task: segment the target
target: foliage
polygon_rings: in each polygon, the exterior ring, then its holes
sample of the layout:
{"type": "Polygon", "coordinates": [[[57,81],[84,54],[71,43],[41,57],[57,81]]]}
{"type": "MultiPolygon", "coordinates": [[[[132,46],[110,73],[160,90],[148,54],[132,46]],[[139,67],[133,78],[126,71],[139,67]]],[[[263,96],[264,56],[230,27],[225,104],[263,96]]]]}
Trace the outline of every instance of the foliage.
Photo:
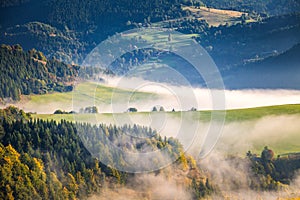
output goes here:
{"type": "Polygon", "coordinates": [[[247,156],[251,162],[251,167],[254,177],[251,181],[251,188],[261,190],[261,189],[266,190],[277,190],[283,187],[283,184],[288,184],[295,178],[297,170],[300,170],[300,154],[298,153],[293,156],[288,156],[291,154],[287,154],[282,159],[279,155],[275,160],[274,156],[274,152],[266,146],[262,152],[261,157],[257,157],[254,153],[253,155],[249,150],[247,156]]]}
{"type": "Polygon", "coordinates": [[[13,44],[21,44],[24,49],[28,50],[34,48],[39,50],[43,52],[47,58],[54,58],[58,60],[62,60],[67,63],[78,63],[79,60],[83,60],[82,53],[83,52],[91,49],[86,49],[87,45],[84,41],[80,41],[76,33],[64,31],[45,23],[35,21],[13,26],[5,30],[5,31],[0,38],[0,43],[13,44]]]}
{"type": "Polygon", "coordinates": [[[174,28],[175,30],[180,32],[184,34],[200,34],[208,31],[209,30],[209,26],[207,22],[204,20],[195,19],[191,18],[185,18],[181,19],[178,19],[171,21],[166,25],[163,27],[168,28],[174,28]]]}
{"type": "Polygon", "coordinates": [[[137,109],[133,107],[130,107],[130,109],[129,107],[127,111],[130,112],[137,112],[137,109]]]}
{"type": "Polygon", "coordinates": [[[193,198],[195,199],[199,199],[208,196],[212,194],[213,186],[210,184],[209,179],[204,180],[206,181],[200,180],[196,180],[194,177],[192,180],[191,188],[190,188],[193,192],[193,198]]]}
{"type": "Polygon", "coordinates": [[[35,48],[41,50],[49,57],[55,56],[56,58],[70,63],[73,61],[77,63],[81,63],[89,52],[99,43],[114,33],[123,31],[134,27],[138,27],[142,25],[147,26],[154,22],[182,17],[186,15],[186,11],[182,11],[179,0],[163,0],[157,1],[147,0],[143,1],[135,0],[115,0],[111,1],[101,0],[72,1],[68,0],[50,0],[44,1],[32,0],[27,5],[23,4],[18,7],[10,7],[10,9],[0,8],[0,16],[3,27],[1,33],[0,42],[5,43],[19,43],[27,49],[35,48]],[[8,20],[5,20],[7,15],[12,17],[8,20]],[[20,13],[20,15],[15,15],[12,13],[20,13]]]}
{"type": "Polygon", "coordinates": [[[0,162],[1,168],[0,175],[1,179],[0,184],[0,198],[3,199],[49,199],[51,195],[49,189],[47,188],[51,185],[47,185],[47,176],[43,168],[44,168],[42,161],[33,157],[31,157],[27,154],[20,154],[10,145],[5,147],[0,143],[0,162]]]}
{"type": "Polygon", "coordinates": [[[66,112],[68,111],[63,111],[59,109],[57,110],[55,110],[53,114],[75,114],[75,112],[74,111],[66,112]]]}
{"type": "Polygon", "coordinates": [[[64,92],[73,90],[73,86],[68,83],[76,78],[75,77],[79,68],[69,65],[67,65],[56,60],[47,60],[42,53],[33,49],[27,52],[22,50],[21,45],[15,45],[11,46],[7,45],[1,45],[0,52],[0,67],[1,71],[0,84],[0,98],[10,98],[14,100],[19,100],[21,94],[27,95],[32,94],[42,94],[53,91],[64,92]]]}
{"type": "MultiPolygon", "coordinates": [[[[116,184],[126,184],[127,178],[135,175],[129,174],[104,165],[96,159],[92,157],[83,144],[81,139],[85,140],[86,144],[95,147],[102,145],[101,141],[108,137],[114,144],[126,151],[145,151],[142,138],[148,138],[146,141],[151,147],[153,151],[163,148],[167,148],[174,154],[180,156],[176,168],[180,169],[183,165],[185,170],[191,169],[196,170],[195,162],[190,157],[186,158],[182,151],[182,147],[178,141],[173,138],[166,138],[162,139],[153,129],[144,127],[123,125],[123,127],[101,125],[79,124],[72,123],[62,120],[59,122],[38,120],[9,120],[13,117],[18,115],[14,114],[14,109],[19,113],[23,112],[19,110],[11,107],[4,110],[0,110],[2,114],[2,120],[0,124],[0,130],[3,130],[4,137],[0,137],[0,148],[1,172],[0,197],[12,197],[16,199],[65,199],[86,198],[89,194],[100,192],[104,185],[108,184],[112,187],[116,184]],[[128,135],[133,135],[131,145],[123,142],[128,135]],[[80,139],[79,134],[84,132],[89,132],[80,139]]],[[[109,158],[119,162],[124,160],[109,152],[106,152],[109,158]]]]}
{"type": "Polygon", "coordinates": [[[275,50],[280,53],[290,48],[294,45],[300,42],[298,35],[300,28],[299,20],[300,18],[300,13],[296,14],[292,14],[267,18],[258,22],[239,24],[228,26],[227,25],[211,28],[207,31],[200,34],[196,39],[208,52],[212,57],[221,71],[222,75],[226,75],[231,70],[235,70],[235,67],[240,66],[246,63],[265,58],[273,55],[275,50]]]}
{"type": "Polygon", "coordinates": [[[81,108],[79,111],[79,113],[98,113],[98,108],[95,106],[90,106],[88,107],[83,108],[85,109],[81,108]]]}

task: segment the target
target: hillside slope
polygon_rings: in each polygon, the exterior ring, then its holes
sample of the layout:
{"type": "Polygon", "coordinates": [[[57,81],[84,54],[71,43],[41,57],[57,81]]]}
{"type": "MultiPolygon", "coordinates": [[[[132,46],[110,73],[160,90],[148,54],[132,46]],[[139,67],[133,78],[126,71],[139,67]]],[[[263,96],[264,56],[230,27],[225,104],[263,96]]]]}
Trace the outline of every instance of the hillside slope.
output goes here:
{"type": "Polygon", "coordinates": [[[11,46],[7,45],[1,45],[0,52],[0,69],[1,73],[0,82],[0,98],[2,99],[6,98],[14,100],[19,100],[21,94],[42,94],[53,91],[64,92],[71,91],[73,87],[70,83],[74,80],[78,73],[79,68],[75,66],[65,64],[56,60],[47,60],[45,56],[40,52],[33,49],[29,51],[24,51],[20,45],[15,45],[11,46]]]}
{"type": "Polygon", "coordinates": [[[300,44],[298,44],[283,53],[276,55],[268,57],[268,58],[241,66],[238,67],[225,81],[226,86],[230,88],[267,88],[300,89],[300,81],[299,77],[300,71],[300,44]]]}
{"type": "Polygon", "coordinates": [[[175,0],[168,0],[156,1],[148,0],[144,1],[134,0],[115,0],[111,1],[101,0],[74,1],[64,0],[29,0],[27,1],[13,2],[9,3],[5,1],[0,9],[0,43],[12,44],[19,43],[26,49],[30,49],[35,48],[43,52],[50,57],[54,56],[70,63],[74,61],[79,64],[81,63],[87,53],[89,53],[96,45],[109,36],[122,31],[135,27],[140,26],[139,23],[146,25],[153,22],[186,16],[186,12],[181,10],[179,2],[175,0]],[[32,24],[36,26],[33,29],[32,24]],[[38,25],[33,24],[38,22],[38,25]]]}

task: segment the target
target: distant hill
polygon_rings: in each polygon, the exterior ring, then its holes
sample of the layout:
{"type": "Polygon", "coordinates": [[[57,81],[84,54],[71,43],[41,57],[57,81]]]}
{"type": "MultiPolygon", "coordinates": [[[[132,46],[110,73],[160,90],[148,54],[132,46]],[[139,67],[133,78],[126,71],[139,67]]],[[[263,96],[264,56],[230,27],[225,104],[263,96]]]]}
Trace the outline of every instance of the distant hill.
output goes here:
{"type": "Polygon", "coordinates": [[[282,53],[298,43],[300,43],[300,13],[296,14],[292,14],[267,18],[262,20],[261,22],[238,24],[231,26],[220,26],[215,28],[211,28],[206,32],[198,36],[197,41],[208,50],[208,52],[212,57],[223,74],[226,75],[231,69],[257,59],[263,59],[273,55],[274,52],[282,53]]]}
{"type": "Polygon", "coordinates": [[[2,39],[6,44],[16,44],[20,43],[24,49],[30,49],[35,48],[45,53],[46,58],[54,58],[68,63],[77,62],[82,59],[82,53],[85,49],[86,44],[83,42],[78,40],[76,35],[71,33],[67,33],[47,24],[39,22],[30,22],[25,24],[16,26],[6,29],[2,39]]]}
{"type": "MultiPolygon", "coordinates": [[[[164,20],[177,19],[183,20],[185,16],[190,16],[190,11],[181,8],[181,4],[190,4],[189,1],[177,0],[168,0],[156,1],[148,0],[144,1],[134,0],[114,0],[110,1],[100,0],[75,1],[61,0],[16,0],[12,1],[3,1],[0,10],[0,43],[11,44],[21,44],[24,49],[28,50],[34,48],[45,53],[46,57],[50,58],[54,57],[65,62],[81,64],[86,55],[98,44],[109,36],[115,33],[136,27],[145,26],[164,20]]],[[[217,63],[222,68],[236,64],[241,60],[250,59],[257,54],[275,50],[281,52],[289,48],[300,40],[294,41],[295,33],[299,34],[299,15],[293,15],[291,14],[262,20],[262,22],[241,24],[233,26],[222,26],[214,28],[208,30],[204,27],[202,22],[189,22],[185,20],[172,26],[178,26],[178,31],[182,30],[186,33],[200,33],[200,43],[212,52],[209,52],[217,63]],[[274,41],[279,39],[283,42],[277,43],[270,44],[274,41]],[[257,43],[261,43],[264,48],[258,47],[257,43]],[[292,38],[288,42],[287,38],[292,38]],[[223,48],[225,52],[220,52],[223,48]]],[[[209,6],[219,7],[228,9],[234,6],[235,10],[245,10],[251,12],[257,7],[266,9],[270,9],[265,7],[266,2],[252,2],[245,1],[241,2],[237,1],[230,2],[217,0],[212,2],[202,1],[209,6]],[[248,10],[244,8],[246,5],[252,9],[248,10]]],[[[284,7],[280,7],[282,10],[290,8],[296,9],[298,4],[292,0],[284,0],[284,2],[288,2],[284,7]]],[[[271,4],[271,0],[267,2],[271,4]]]]}
{"type": "Polygon", "coordinates": [[[254,1],[250,0],[201,0],[203,3],[210,7],[212,7],[222,9],[231,9],[241,11],[254,12],[267,15],[280,15],[287,14],[295,12],[299,12],[300,8],[300,2],[297,0],[283,0],[279,1],[269,0],[258,0],[254,1]]]}
{"type": "Polygon", "coordinates": [[[296,89],[300,89],[300,81],[299,77],[300,71],[300,43],[299,43],[283,53],[277,55],[271,56],[265,59],[244,65],[245,66],[240,66],[229,75],[225,81],[226,86],[233,89],[238,88],[271,88],[296,89]]]}
{"type": "Polygon", "coordinates": [[[0,69],[1,73],[0,80],[0,99],[8,98],[14,100],[19,100],[21,94],[29,95],[30,94],[42,94],[53,91],[63,92],[72,90],[71,80],[72,82],[78,74],[79,67],[68,65],[54,59],[48,59],[40,52],[33,49],[29,51],[24,51],[20,45],[1,45],[0,50],[0,69]]]}
{"type": "Polygon", "coordinates": [[[74,1],[64,0],[32,0],[22,1],[14,0],[13,2],[5,1],[0,4],[0,43],[11,44],[20,43],[26,50],[34,48],[44,52],[49,57],[54,56],[59,59],[70,63],[73,61],[80,64],[84,57],[88,53],[98,44],[109,36],[117,32],[121,32],[125,30],[143,25],[147,26],[148,24],[159,21],[164,20],[182,17],[187,13],[181,9],[179,1],[175,0],[163,0],[159,1],[147,0],[114,0],[110,1],[104,0],[87,0],[83,1],[79,0],[74,1]]]}
{"type": "MultiPolygon", "coordinates": [[[[87,54],[101,42],[113,34],[137,27],[146,27],[164,20],[163,26],[167,28],[173,28],[184,33],[189,33],[197,34],[196,39],[209,53],[219,68],[228,86],[233,87],[236,83],[229,77],[234,75],[237,68],[284,52],[300,42],[300,15],[297,10],[300,2],[293,0],[284,0],[276,3],[270,0],[253,2],[248,0],[244,1],[222,1],[216,0],[212,1],[194,2],[195,6],[206,5],[212,7],[245,11],[256,19],[252,21],[247,20],[247,16],[239,23],[233,25],[227,24],[217,27],[209,27],[205,21],[198,21],[190,11],[182,9],[183,5],[193,6],[193,2],[185,0],[163,0],[159,1],[147,0],[143,1],[135,0],[114,0],[110,1],[102,0],[71,1],[67,0],[20,0],[8,1],[1,1],[0,12],[0,43],[12,45],[19,44],[27,51],[33,48],[43,52],[46,58],[57,60],[72,64],[81,64],[87,54]]],[[[180,72],[186,71],[186,65],[176,65],[180,72]]],[[[192,83],[200,82],[190,77],[192,83]]],[[[276,87],[271,84],[265,87],[276,87]]],[[[245,85],[243,87],[251,87],[245,85]]]]}

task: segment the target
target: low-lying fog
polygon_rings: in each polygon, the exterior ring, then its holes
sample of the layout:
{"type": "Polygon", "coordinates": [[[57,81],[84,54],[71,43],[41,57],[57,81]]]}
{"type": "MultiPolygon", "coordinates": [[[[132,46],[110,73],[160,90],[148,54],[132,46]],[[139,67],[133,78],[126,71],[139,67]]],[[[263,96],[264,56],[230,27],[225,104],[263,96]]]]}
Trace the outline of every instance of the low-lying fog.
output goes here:
{"type": "MultiPolygon", "coordinates": [[[[206,89],[175,86],[166,84],[146,82],[140,79],[121,79],[109,77],[103,85],[139,91],[159,94],[159,98],[131,101],[134,92],[129,94],[128,98],[114,104],[114,98],[111,104],[105,104],[92,99],[79,105],[96,105],[101,113],[113,112],[122,114],[97,116],[96,123],[110,123],[120,125],[129,123],[152,127],[162,135],[177,137],[183,145],[186,151],[197,158],[201,149],[205,144],[205,137],[211,125],[209,121],[201,121],[201,115],[197,112],[168,113],[162,112],[128,114],[123,112],[130,107],[134,107],[141,111],[151,111],[154,106],[163,106],[166,111],[177,110],[189,110],[193,107],[200,110],[246,108],[271,105],[290,104],[300,104],[300,91],[290,90],[261,90],[257,89],[249,90],[224,90],[225,102],[220,101],[218,106],[213,106],[210,91],[206,89]]],[[[279,154],[296,151],[300,151],[300,115],[281,115],[279,116],[269,116],[248,121],[236,121],[218,124],[220,132],[211,134],[220,134],[220,138],[208,155],[200,160],[201,166],[209,171],[212,177],[212,181],[231,199],[260,199],[269,200],[281,197],[292,197],[300,194],[300,175],[285,192],[255,192],[249,189],[247,182],[248,166],[243,163],[236,163],[228,162],[225,158],[228,154],[243,157],[249,149],[258,154],[266,145],[274,150],[275,154],[279,154]]],[[[167,180],[163,177],[155,177],[151,175],[139,175],[132,185],[135,190],[126,187],[104,190],[103,195],[91,197],[90,200],[99,199],[148,199],[136,191],[145,191],[144,185],[151,194],[152,199],[171,199],[178,198],[182,200],[191,199],[191,195],[175,184],[171,180],[167,180]]],[[[55,109],[70,110],[81,108],[75,104],[64,105],[54,102],[55,106],[47,105],[39,105],[29,110],[23,105],[24,110],[41,113],[53,113],[55,109]]],[[[212,199],[221,199],[224,197],[213,196],[212,199]]],[[[94,121],[95,116],[91,115],[94,121]]]]}
{"type": "MultiPolygon", "coordinates": [[[[229,161],[225,158],[229,155],[233,155],[244,158],[248,150],[259,154],[265,145],[273,149],[276,155],[291,152],[300,152],[300,115],[279,115],[277,116],[266,116],[262,118],[245,121],[235,121],[218,124],[221,128],[220,137],[213,149],[208,155],[199,160],[201,167],[209,172],[212,182],[218,186],[222,196],[214,195],[210,199],[242,199],[246,200],[259,199],[268,200],[297,197],[300,195],[300,176],[293,181],[290,186],[283,191],[271,192],[264,192],[254,191],[250,189],[247,177],[251,176],[247,162],[229,161]]],[[[182,113],[178,114],[158,112],[156,113],[132,114],[115,115],[107,122],[111,122],[121,125],[129,122],[152,127],[159,131],[160,134],[178,138],[187,152],[197,158],[198,157],[206,135],[212,124],[208,121],[199,121],[200,116],[195,112],[182,113]]],[[[164,98],[159,100],[154,103],[148,102],[130,103],[126,106],[136,107],[139,110],[149,111],[153,105],[158,105],[162,106],[167,110],[188,110],[192,107],[199,109],[212,109],[209,90],[194,88],[191,96],[189,88],[181,87],[168,86],[157,84],[140,84],[139,91],[153,92],[162,94],[164,98]],[[191,100],[194,94],[196,100],[191,100]],[[182,102],[179,100],[186,99],[182,102]]],[[[107,189],[102,195],[92,197],[91,200],[96,199],[110,199],[109,196],[119,199],[140,199],[139,192],[147,191],[151,198],[143,197],[146,199],[174,199],[178,198],[184,200],[192,199],[190,194],[170,180],[166,180],[160,176],[153,177],[152,175],[139,175],[133,184],[139,183],[134,186],[135,191],[128,188],[118,188],[114,190],[107,189]],[[147,185],[147,189],[142,187],[147,185]]],[[[226,109],[254,107],[271,105],[300,103],[300,91],[286,90],[242,90],[240,91],[225,91],[226,101],[226,109]]],[[[138,88],[123,84],[124,88],[136,90],[138,88]]],[[[111,78],[107,84],[111,86],[117,86],[111,78]]]]}
{"type": "MultiPolygon", "coordinates": [[[[249,184],[249,177],[252,176],[248,162],[243,162],[239,159],[227,159],[229,155],[234,155],[240,158],[245,158],[248,150],[259,154],[266,145],[273,149],[276,155],[288,152],[295,152],[300,150],[300,122],[300,115],[282,115],[278,116],[268,116],[258,119],[248,121],[224,123],[220,138],[211,152],[205,157],[199,160],[200,167],[210,174],[210,179],[220,190],[218,195],[213,195],[207,199],[219,200],[224,199],[251,200],[255,199],[270,200],[300,197],[300,175],[287,187],[283,190],[270,192],[264,191],[255,191],[250,189],[249,184]]],[[[166,179],[163,175],[139,174],[128,184],[132,187],[122,187],[113,189],[109,188],[103,191],[102,195],[90,197],[90,200],[94,200],[98,199],[102,200],[115,199],[126,199],[130,200],[147,199],[151,200],[168,199],[192,200],[191,194],[182,187],[176,185],[172,179],[166,179]]],[[[136,115],[130,119],[142,125],[149,125],[156,128],[168,136],[177,137],[185,146],[187,152],[195,157],[199,155],[204,136],[210,125],[209,122],[201,122],[198,124],[192,116],[179,116],[165,115],[162,113],[155,113],[154,122],[150,120],[151,116],[143,117],[136,115]],[[181,133],[180,129],[182,120],[185,120],[185,124],[181,133]]],[[[122,119],[116,121],[122,124],[122,119]]]]}
{"type": "MultiPolygon", "coordinates": [[[[247,108],[272,105],[291,104],[295,104],[300,103],[300,91],[296,90],[287,90],[279,89],[273,90],[269,89],[228,90],[224,90],[225,100],[225,107],[223,107],[221,102],[218,102],[218,105],[212,105],[212,94],[214,90],[210,91],[209,89],[183,86],[176,86],[164,83],[158,83],[144,80],[137,78],[124,78],[110,77],[105,79],[105,85],[121,88],[129,89],[135,91],[130,95],[134,96],[134,92],[139,92],[137,91],[159,94],[160,98],[153,100],[137,102],[130,102],[131,98],[128,97],[129,101],[127,105],[130,106],[134,106],[140,111],[150,111],[154,105],[158,105],[163,106],[166,110],[170,111],[174,108],[176,110],[188,110],[194,107],[200,110],[225,109],[247,108]]],[[[221,97],[223,91],[219,91],[221,97]]],[[[218,100],[222,101],[222,99],[218,100]]]]}
{"type": "MultiPolygon", "coordinates": [[[[50,114],[59,109],[69,111],[73,110],[78,111],[81,107],[96,105],[100,113],[123,113],[130,107],[135,107],[138,111],[147,112],[151,111],[154,106],[160,107],[161,106],[167,111],[175,110],[176,111],[184,111],[189,110],[193,107],[199,110],[206,110],[246,108],[272,105],[289,104],[296,104],[300,103],[300,91],[296,90],[285,90],[281,89],[271,90],[264,89],[242,90],[210,90],[203,88],[196,88],[184,86],[176,86],[164,83],[158,83],[147,81],[137,78],[127,78],[105,77],[105,82],[98,83],[102,86],[116,87],[128,90],[127,94],[121,98],[113,90],[109,93],[105,94],[107,99],[104,101],[94,98],[94,93],[89,93],[75,89],[72,95],[64,96],[60,95],[55,102],[51,102],[44,98],[37,102],[26,99],[16,104],[20,108],[28,112],[34,112],[46,114],[50,114]],[[147,92],[151,95],[140,96],[137,99],[137,92],[147,92]],[[211,95],[215,95],[213,99],[211,95]],[[80,95],[79,99],[77,95],[80,95]]],[[[96,90],[97,84],[91,85],[91,90],[96,90]]]]}

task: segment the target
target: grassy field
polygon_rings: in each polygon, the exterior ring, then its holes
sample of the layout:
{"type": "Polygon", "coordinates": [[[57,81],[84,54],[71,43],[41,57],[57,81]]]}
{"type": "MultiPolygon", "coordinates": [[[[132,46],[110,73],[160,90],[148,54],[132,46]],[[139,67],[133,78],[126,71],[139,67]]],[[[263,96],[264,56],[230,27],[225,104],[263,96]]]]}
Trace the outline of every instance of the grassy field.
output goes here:
{"type": "Polygon", "coordinates": [[[274,106],[260,107],[254,108],[240,109],[230,110],[226,111],[226,120],[227,122],[234,121],[241,121],[257,119],[266,116],[275,115],[285,115],[296,114],[300,114],[300,104],[293,104],[291,105],[282,105],[274,106]]]}
{"type": "MultiPolygon", "coordinates": [[[[87,122],[92,118],[96,116],[99,122],[107,123],[113,123],[113,118],[128,115],[132,117],[140,117],[150,115],[163,114],[166,116],[173,118],[179,118],[183,117],[187,114],[192,117],[193,120],[198,120],[203,122],[207,122],[211,120],[211,113],[213,112],[216,114],[220,113],[224,113],[224,111],[185,111],[181,112],[177,111],[178,112],[148,112],[126,113],[109,113],[87,114],[33,114],[33,118],[37,118],[49,120],[53,120],[60,121],[61,119],[65,119],[69,121],[74,121],[87,122]]],[[[300,116],[300,104],[296,104],[292,105],[283,105],[262,107],[242,109],[235,109],[226,111],[225,122],[227,123],[236,122],[240,122],[254,120],[268,116],[290,115],[299,114],[300,116]]]]}
{"type": "Polygon", "coordinates": [[[23,100],[16,104],[16,106],[29,112],[46,113],[53,113],[57,109],[69,111],[75,108],[75,109],[79,110],[80,107],[105,104],[105,105],[110,105],[112,97],[116,104],[117,102],[127,101],[130,96],[130,102],[141,101],[148,99],[153,99],[158,98],[156,94],[144,92],[134,92],[130,90],[116,88],[90,82],[85,82],[78,84],[73,92],[61,93],[53,93],[41,95],[32,95],[24,97],[23,100]]]}
{"type": "MultiPolygon", "coordinates": [[[[243,156],[246,151],[251,150],[256,153],[260,153],[264,146],[268,146],[274,150],[276,154],[281,154],[300,151],[300,125],[298,122],[300,119],[300,104],[295,105],[285,105],[262,107],[245,109],[229,110],[226,111],[226,120],[220,140],[221,145],[217,148],[222,151],[243,156]]],[[[200,130],[206,130],[207,125],[210,120],[212,111],[195,111],[193,112],[148,112],[126,113],[117,113],[113,114],[109,113],[89,114],[66,114],[62,115],[46,114],[34,114],[32,117],[47,120],[53,120],[60,121],[61,119],[65,119],[69,121],[86,122],[95,123],[115,124],[119,125],[124,124],[129,120],[144,126],[151,126],[152,128],[156,128],[154,124],[152,127],[154,119],[170,121],[165,124],[166,128],[160,133],[163,134],[164,130],[171,131],[173,126],[175,131],[181,124],[181,120],[192,124],[198,122],[203,129],[200,130]]],[[[213,111],[217,114],[221,111],[213,111]]]]}
{"type": "MultiPolygon", "coordinates": [[[[225,25],[226,23],[230,24],[234,24],[242,22],[241,21],[240,16],[241,18],[242,14],[249,15],[246,13],[237,11],[229,10],[225,10],[210,8],[202,7],[198,8],[190,6],[187,6],[182,9],[191,11],[193,16],[199,19],[205,19],[210,26],[214,26],[225,25]]],[[[250,19],[246,21],[248,22],[252,22],[255,20],[251,19],[250,19]]]]}

